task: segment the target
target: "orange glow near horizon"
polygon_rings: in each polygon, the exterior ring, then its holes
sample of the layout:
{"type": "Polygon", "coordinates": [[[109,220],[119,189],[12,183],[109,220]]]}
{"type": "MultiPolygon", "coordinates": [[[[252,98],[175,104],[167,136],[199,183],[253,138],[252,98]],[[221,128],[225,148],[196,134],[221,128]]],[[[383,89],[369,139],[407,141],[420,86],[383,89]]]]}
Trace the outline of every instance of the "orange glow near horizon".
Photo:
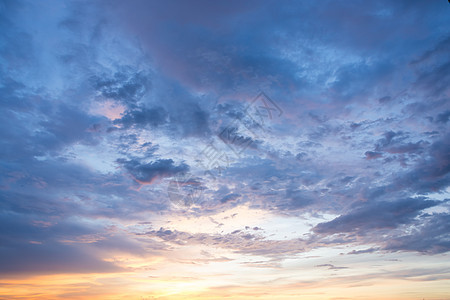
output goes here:
{"type": "Polygon", "coordinates": [[[144,276],[134,273],[115,273],[111,274],[76,274],[42,275],[4,280],[0,281],[0,294],[2,298],[13,299],[25,298],[30,299],[165,299],[247,299],[251,298],[264,299],[390,299],[445,299],[448,283],[448,279],[432,281],[424,281],[388,278],[382,280],[370,277],[363,279],[357,276],[330,278],[315,282],[298,282],[287,284],[277,283],[277,279],[264,283],[254,284],[227,284],[226,277],[207,280],[208,284],[204,284],[205,279],[200,279],[177,277],[158,277],[144,276]]]}
{"type": "MultiPolygon", "coordinates": [[[[412,253],[397,253],[346,255],[352,247],[337,247],[317,248],[279,260],[262,256],[239,253],[239,249],[226,249],[219,245],[191,243],[180,244],[175,242],[161,254],[149,255],[132,255],[112,252],[103,260],[119,266],[123,271],[106,273],[42,274],[20,274],[5,276],[0,282],[0,298],[15,299],[163,299],[171,300],[186,299],[358,299],[445,299],[450,276],[448,269],[443,268],[443,261],[448,257],[444,254],[435,256],[423,256],[412,253]]],[[[155,227],[164,225],[174,232],[183,230],[196,234],[213,234],[218,230],[214,224],[235,215],[234,227],[239,228],[244,224],[257,225],[269,228],[278,222],[277,216],[263,211],[253,210],[245,205],[220,212],[210,217],[192,219],[177,215],[160,219],[153,217],[155,227]]],[[[281,239],[274,242],[277,248],[296,244],[290,239],[281,239]]],[[[156,242],[164,240],[158,237],[145,238],[140,236],[139,242],[156,242]]],[[[274,238],[281,238],[285,233],[274,234],[283,228],[272,227],[273,233],[266,232],[274,238]]],[[[233,231],[233,226],[220,228],[229,232],[233,231]]],[[[85,243],[84,239],[70,243],[85,243]]]]}

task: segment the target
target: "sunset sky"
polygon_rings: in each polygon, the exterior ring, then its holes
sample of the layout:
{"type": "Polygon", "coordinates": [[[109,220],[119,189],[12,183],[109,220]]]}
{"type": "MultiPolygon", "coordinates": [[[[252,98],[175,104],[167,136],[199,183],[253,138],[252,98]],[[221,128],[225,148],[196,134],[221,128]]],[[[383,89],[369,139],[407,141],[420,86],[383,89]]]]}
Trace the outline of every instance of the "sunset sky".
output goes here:
{"type": "Polygon", "coordinates": [[[0,299],[393,299],[450,299],[450,5],[447,0],[361,1],[311,1],[109,0],[99,1],[0,0],[0,299]]]}

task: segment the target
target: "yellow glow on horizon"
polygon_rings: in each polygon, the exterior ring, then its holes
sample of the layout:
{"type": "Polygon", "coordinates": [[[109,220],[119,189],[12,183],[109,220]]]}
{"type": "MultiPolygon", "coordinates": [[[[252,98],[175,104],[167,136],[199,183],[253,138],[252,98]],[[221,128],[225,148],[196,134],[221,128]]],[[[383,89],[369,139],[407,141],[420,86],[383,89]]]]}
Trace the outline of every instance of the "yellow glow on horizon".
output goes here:
{"type": "MultiPolygon", "coordinates": [[[[350,268],[333,270],[326,267],[317,267],[318,263],[324,262],[324,258],[317,256],[310,258],[298,258],[297,263],[289,262],[281,269],[247,267],[238,261],[189,264],[166,258],[154,259],[121,257],[118,261],[128,267],[130,271],[111,273],[41,275],[17,275],[10,278],[0,280],[0,298],[57,299],[162,299],[170,300],[185,299],[230,299],[234,300],[249,299],[331,299],[338,297],[345,299],[390,299],[395,300],[418,299],[447,299],[450,274],[443,269],[442,274],[433,280],[429,280],[426,271],[416,269],[421,263],[436,264],[440,261],[434,258],[418,262],[416,254],[404,255],[405,262],[390,261],[392,256],[386,256],[387,261],[384,266],[370,268],[371,261],[358,256],[351,256],[358,258],[350,268]],[[403,275],[394,270],[406,268],[403,275]]],[[[335,256],[332,262],[341,267],[346,259],[342,256],[335,256]]],[[[310,254],[320,254],[319,250],[310,254]]]]}

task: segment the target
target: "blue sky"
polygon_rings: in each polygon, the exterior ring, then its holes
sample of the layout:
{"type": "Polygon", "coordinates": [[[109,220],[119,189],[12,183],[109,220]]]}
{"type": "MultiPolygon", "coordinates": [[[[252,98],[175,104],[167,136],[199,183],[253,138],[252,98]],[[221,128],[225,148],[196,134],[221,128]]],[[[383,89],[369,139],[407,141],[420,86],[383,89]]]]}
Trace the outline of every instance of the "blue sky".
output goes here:
{"type": "Polygon", "coordinates": [[[445,299],[450,297],[448,252],[450,248],[450,101],[450,5],[444,1],[0,1],[0,297],[72,298],[77,299],[118,297],[169,299],[297,299],[301,294],[308,299],[370,299],[445,299]]]}

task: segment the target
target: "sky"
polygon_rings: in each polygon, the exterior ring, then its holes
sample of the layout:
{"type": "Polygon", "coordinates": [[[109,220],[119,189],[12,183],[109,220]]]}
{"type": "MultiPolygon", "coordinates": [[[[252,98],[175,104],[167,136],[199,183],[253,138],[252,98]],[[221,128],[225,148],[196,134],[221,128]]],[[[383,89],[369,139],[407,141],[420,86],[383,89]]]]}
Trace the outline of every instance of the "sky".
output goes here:
{"type": "Polygon", "coordinates": [[[118,0],[100,1],[0,0],[0,299],[394,299],[450,299],[450,6],[448,1],[294,1],[118,0]]]}

